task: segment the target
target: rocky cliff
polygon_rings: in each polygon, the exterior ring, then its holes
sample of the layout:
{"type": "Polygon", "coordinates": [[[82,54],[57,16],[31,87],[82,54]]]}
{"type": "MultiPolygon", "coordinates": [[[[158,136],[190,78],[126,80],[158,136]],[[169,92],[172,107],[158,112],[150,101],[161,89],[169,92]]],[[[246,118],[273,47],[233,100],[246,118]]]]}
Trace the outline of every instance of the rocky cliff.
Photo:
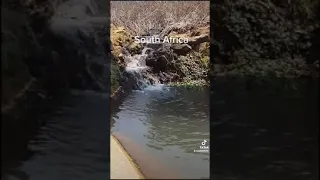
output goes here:
{"type": "Polygon", "coordinates": [[[5,0],[1,8],[2,14],[2,65],[2,97],[4,97],[1,104],[6,103],[14,97],[31,79],[35,79],[43,83],[43,87],[49,92],[55,92],[61,89],[68,88],[89,89],[109,91],[110,81],[110,74],[109,70],[110,62],[109,51],[110,51],[108,19],[104,11],[107,9],[106,2],[102,5],[93,0],[45,1],[36,1],[32,0],[20,2],[15,0],[5,0]]]}

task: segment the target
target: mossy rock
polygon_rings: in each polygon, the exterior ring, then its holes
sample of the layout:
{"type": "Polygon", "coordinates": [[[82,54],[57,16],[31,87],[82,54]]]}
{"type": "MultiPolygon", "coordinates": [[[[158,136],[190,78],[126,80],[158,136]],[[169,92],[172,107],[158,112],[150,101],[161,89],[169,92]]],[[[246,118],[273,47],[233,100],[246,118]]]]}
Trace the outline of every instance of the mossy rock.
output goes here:
{"type": "Polygon", "coordinates": [[[113,61],[112,61],[110,70],[111,88],[111,94],[112,94],[119,88],[120,84],[120,74],[119,65],[113,61]]]}
{"type": "Polygon", "coordinates": [[[190,37],[190,35],[185,33],[183,34],[179,34],[175,32],[173,32],[169,34],[168,37],[171,38],[169,37],[176,38],[185,38],[189,39],[190,37]]]}
{"type": "Polygon", "coordinates": [[[176,87],[182,87],[193,90],[199,90],[205,87],[209,86],[209,81],[201,80],[185,80],[182,82],[169,83],[169,86],[176,87]]]}
{"type": "Polygon", "coordinates": [[[133,41],[131,34],[127,31],[126,31],[124,27],[116,27],[113,25],[111,25],[111,31],[110,31],[112,46],[112,51],[113,55],[117,57],[121,52],[122,47],[125,47],[132,43],[133,41]]]}
{"type": "Polygon", "coordinates": [[[210,32],[210,26],[206,26],[202,27],[196,28],[191,32],[191,36],[198,36],[204,34],[208,34],[209,36],[210,32]]]}
{"type": "Polygon", "coordinates": [[[205,43],[201,43],[199,46],[199,51],[202,55],[203,56],[210,56],[210,43],[208,42],[203,42],[205,43]]]}
{"type": "Polygon", "coordinates": [[[134,54],[140,53],[138,52],[141,51],[143,47],[141,46],[142,45],[134,42],[131,42],[127,47],[128,51],[134,54]]]}
{"type": "Polygon", "coordinates": [[[117,63],[122,63],[122,59],[120,56],[122,53],[122,49],[125,48],[132,54],[136,54],[140,52],[141,51],[143,47],[139,44],[134,42],[133,36],[132,36],[131,32],[123,27],[116,27],[113,25],[111,25],[111,35],[112,49],[112,53],[115,57],[115,59],[117,63]]]}
{"type": "Polygon", "coordinates": [[[201,60],[204,66],[207,68],[209,67],[210,57],[208,56],[203,56],[201,60]]]}

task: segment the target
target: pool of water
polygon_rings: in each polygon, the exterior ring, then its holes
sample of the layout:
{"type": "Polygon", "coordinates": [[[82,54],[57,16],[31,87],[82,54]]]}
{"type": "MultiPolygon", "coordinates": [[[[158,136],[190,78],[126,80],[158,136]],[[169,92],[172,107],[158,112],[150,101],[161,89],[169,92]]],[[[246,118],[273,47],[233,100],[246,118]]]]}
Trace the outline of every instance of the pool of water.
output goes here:
{"type": "Polygon", "coordinates": [[[127,96],[118,109],[112,113],[112,119],[113,123],[111,131],[118,137],[130,154],[136,161],[142,170],[143,174],[148,178],[191,178],[195,179],[208,178],[210,173],[209,162],[209,153],[204,153],[194,152],[194,150],[199,150],[202,142],[206,140],[207,142],[205,146],[209,146],[210,135],[209,118],[209,89],[194,90],[190,90],[183,88],[175,88],[162,85],[150,86],[141,91],[133,91],[127,96]]]}

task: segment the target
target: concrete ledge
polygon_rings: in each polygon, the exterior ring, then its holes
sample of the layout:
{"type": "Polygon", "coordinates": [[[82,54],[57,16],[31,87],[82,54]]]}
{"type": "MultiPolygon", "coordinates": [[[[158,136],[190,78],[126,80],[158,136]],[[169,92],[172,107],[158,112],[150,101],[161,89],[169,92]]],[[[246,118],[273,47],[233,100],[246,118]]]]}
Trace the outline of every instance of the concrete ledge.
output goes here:
{"type": "Polygon", "coordinates": [[[111,157],[110,161],[111,173],[110,172],[111,179],[144,179],[144,177],[136,163],[134,161],[126,151],[119,141],[113,136],[111,134],[110,139],[110,151],[111,157]]]}

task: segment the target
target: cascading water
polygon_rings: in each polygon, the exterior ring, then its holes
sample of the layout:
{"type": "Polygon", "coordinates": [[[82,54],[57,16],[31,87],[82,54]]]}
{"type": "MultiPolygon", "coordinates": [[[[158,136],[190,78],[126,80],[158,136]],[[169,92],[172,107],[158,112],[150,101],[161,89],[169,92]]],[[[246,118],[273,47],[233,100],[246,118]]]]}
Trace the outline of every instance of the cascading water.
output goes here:
{"type": "Polygon", "coordinates": [[[126,57],[125,55],[125,60],[127,63],[125,71],[130,74],[134,79],[135,83],[135,85],[134,89],[141,89],[139,90],[146,88],[146,87],[159,82],[155,77],[151,76],[149,72],[150,68],[146,64],[146,59],[148,55],[154,50],[151,48],[147,46],[149,45],[145,46],[141,53],[142,54],[138,54],[131,56],[129,53],[126,57]]]}

